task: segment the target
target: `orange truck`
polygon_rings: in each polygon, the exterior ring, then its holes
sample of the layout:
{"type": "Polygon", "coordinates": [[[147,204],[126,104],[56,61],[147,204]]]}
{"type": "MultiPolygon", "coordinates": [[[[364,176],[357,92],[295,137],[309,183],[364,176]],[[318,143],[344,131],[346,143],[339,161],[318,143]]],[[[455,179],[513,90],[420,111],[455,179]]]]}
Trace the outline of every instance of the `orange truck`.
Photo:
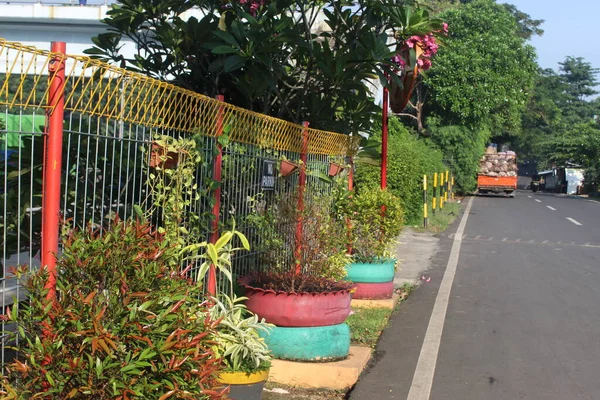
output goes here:
{"type": "Polygon", "coordinates": [[[486,153],[482,158],[480,162],[480,167],[478,175],[477,186],[478,194],[486,194],[491,193],[500,194],[504,194],[510,197],[514,197],[518,182],[516,154],[513,152],[502,152],[500,153],[486,153]]]}

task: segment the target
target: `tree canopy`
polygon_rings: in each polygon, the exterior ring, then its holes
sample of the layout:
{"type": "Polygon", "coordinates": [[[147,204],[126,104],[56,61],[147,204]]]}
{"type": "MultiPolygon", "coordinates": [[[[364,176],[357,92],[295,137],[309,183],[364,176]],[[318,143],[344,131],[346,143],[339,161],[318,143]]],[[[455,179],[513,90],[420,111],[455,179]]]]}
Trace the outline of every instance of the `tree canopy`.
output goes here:
{"type": "Polygon", "coordinates": [[[441,49],[430,72],[425,79],[425,89],[431,92],[427,106],[444,121],[473,128],[489,127],[493,135],[500,135],[506,132],[515,133],[519,131],[521,115],[532,89],[537,68],[535,51],[519,34],[519,26],[513,14],[504,7],[491,0],[476,0],[470,3],[443,13],[442,18],[448,22],[451,32],[445,47],[441,49]]]}
{"type": "Polygon", "coordinates": [[[393,0],[322,1],[310,0],[239,0],[228,2],[209,0],[186,1],[120,0],[110,11],[103,22],[109,26],[109,31],[94,38],[94,48],[88,50],[88,54],[172,83],[209,96],[224,94],[227,101],[236,105],[298,123],[307,119],[313,127],[347,133],[368,132],[378,108],[373,99],[372,84],[386,74],[395,76],[396,65],[393,60],[398,45],[413,35],[422,35],[443,29],[441,21],[430,17],[427,10],[403,5],[393,0]],[[119,52],[124,38],[132,40],[139,49],[135,57],[126,60],[119,52]]]}

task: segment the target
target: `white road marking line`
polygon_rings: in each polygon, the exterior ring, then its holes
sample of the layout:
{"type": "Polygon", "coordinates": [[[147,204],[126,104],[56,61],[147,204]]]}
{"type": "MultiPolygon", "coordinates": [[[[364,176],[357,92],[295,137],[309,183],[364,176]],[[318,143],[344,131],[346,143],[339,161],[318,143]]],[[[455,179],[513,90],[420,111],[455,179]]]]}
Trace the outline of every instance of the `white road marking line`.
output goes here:
{"type": "Polygon", "coordinates": [[[531,199],[533,197],[531,196],[526,196],[531,199]]]}
{"type": "Polygon", "coordinates": [[[557,209],[553,207],[549,206],[546,207],[549,208],[551,210],[556,211],[557,209]]]}
{"type": "Polygon", "coordinates": [[[505,237],[505,238],[502,239],[503,242],[505,242],[509,239],[505,237]]]}
{"type": "Polygon", "coordinates": [[[582,226],[583,224],[579,222],[572,218],[568,217],[565,218],[574,224],[578,226],[582,226]]]}
{"type": "Polygon", "coordinates": [[[481,238],[481,235],[477,235],[474,239],[475,240],[477,240],[481,238]]]}
{"type": "Polygon", "coordinates": [[[535,243],[535,240],[529,240],[530,245],[531,244],[535,243]]]}
{"type": "Polygon", "coordinates": [[[547,240],[545,240],[541,242],[543,243],[541,244],[546,244],[550,241],[547,240]]]}
{"type": "Polygon", "coordinates": [[[462,241],[462,237],[473,201],[474,197],[471,197],[458,227],[457,234],[454,238],[449,260],[437,295],[417,364],[408,396],[407,400],[426,400],[430,397],[443,329],[453,282],[458,263],[462,241]]]}
{"type": "Polygon", "coordinates": [[[536,202],[542,203],[542,201],[538,199],[535,199],[536,202]]]}
{"type": "Polygon", "coordinates": [[[600,203],[598,201],[594,200],[588,200],[589,202],[598,203],[600,203]]]}

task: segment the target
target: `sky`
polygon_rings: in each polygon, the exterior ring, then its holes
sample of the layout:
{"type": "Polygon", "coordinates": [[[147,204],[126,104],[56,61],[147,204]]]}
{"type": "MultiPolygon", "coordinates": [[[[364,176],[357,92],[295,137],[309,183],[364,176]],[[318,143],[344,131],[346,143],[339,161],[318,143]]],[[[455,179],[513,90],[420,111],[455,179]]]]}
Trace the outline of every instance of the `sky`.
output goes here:
{"type": "Polygon", "coordinates": [[[567,56],[582,57],[595,68],[600,68],[600,47],[597,42],[600,37],[600,24],[598,20],[600,13],[600,0],[498,0],[498,3],[508,3],[513,4],[520,10],[528,14],[534,19],[546,20],[541,27],[545,30],[543,36],[532,38],[531,43],[537,50],[538,62],[542,68],[550,68],[556,71],[559,67],[558,62],[562,62],[567,56]]]}

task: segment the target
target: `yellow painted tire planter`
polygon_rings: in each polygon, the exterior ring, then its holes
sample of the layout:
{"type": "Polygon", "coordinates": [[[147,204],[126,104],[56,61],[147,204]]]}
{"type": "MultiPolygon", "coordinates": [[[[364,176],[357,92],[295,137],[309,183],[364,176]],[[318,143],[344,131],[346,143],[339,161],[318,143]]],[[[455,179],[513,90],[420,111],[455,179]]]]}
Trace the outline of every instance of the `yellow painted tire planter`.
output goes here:
{"type": "Polygon", "coordinates": [[[220,383],[229,386],[230,390],[228,398],[232,400],[259,400],[262,398],[262,394],[269,372],[268,370],[263,370],[252,373],[240,372],[224,372],[220,374],[218,379],[220,383]]]}

